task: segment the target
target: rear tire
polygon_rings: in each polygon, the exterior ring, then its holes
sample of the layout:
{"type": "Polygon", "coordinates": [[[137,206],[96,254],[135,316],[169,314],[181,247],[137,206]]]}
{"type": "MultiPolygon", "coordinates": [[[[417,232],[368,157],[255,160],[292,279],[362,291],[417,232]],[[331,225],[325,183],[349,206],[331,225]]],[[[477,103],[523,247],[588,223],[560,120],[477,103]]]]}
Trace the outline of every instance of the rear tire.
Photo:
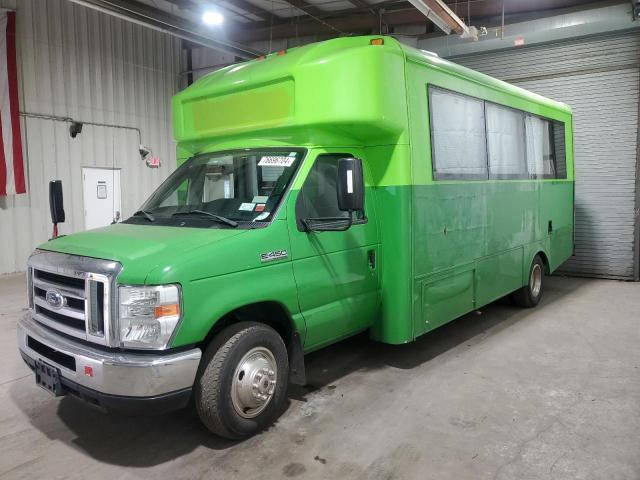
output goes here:
{"type": "Polygon", "coordinates": [[[289,371],[287,351],[283,340],[275,330],[266,325],[253,322],[241,322],[228,327],[217,335],[206,350],[201,363],[194,387],[194,397],[196,409],[203,424],[212,432],[219,436],[231,439],[239,439],[248,437],[260,431],[271,424],[281,412],[285,401],[289,371]]]}
{"type": "Polygon", "coordinates": [[[528,281],[527,285],[512,293],[511,298],[515,305],[527,308],[532,308],[538,305],[542,297],[544,280],[544,264],[540,256],[536,255],[533,260],[529,272],[528,281]]]}

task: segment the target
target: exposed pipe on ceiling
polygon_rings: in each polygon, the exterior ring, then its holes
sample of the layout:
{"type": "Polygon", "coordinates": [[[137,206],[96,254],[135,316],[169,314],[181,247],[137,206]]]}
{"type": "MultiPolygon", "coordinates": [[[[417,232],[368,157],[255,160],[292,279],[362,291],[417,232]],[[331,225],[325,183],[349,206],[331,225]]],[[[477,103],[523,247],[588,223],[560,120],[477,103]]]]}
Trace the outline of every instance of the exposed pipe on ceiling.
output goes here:
{"type": "Polygon", "coordinates": [[[240,58],[249,59],[258,57],[264,53],[233,41],[213,36],[195,24],[185,19],[180,19],[169,13],[132,0],[70,0],[70,1],[137,24],[167,33],[191,42],[220,51],[232,54],[240,58]]]}

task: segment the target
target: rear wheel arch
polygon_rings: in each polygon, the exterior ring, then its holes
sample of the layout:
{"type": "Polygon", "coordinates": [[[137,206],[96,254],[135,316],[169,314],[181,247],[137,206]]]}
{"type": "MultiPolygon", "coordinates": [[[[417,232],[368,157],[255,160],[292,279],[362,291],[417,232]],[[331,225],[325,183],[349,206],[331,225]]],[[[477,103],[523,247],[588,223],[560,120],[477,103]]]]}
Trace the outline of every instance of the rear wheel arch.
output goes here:
{"type": "Polygon", "coordinates": [[[547,276],[551,273],[550,271],[550,267],[549,260],[547,254],[542,250],[538,250],[532,257],[531,262],[538,255],[541,259],[543,263],[544,267],[544,272],[547,276]]]}
{"type": "Polygon", "coordinates": [[[228,326],[238,323],[248,321],[260,323],[270,326],[280,335],[286,345],[289,358],[290,370],[289,379],[291,383],[302,385],[306,383],[304,364],[304,354],[302,346],[302,338],[288,309],[282,304],[276,301],[262,301],[241,306],[230,311],[218,319],[209,331],[202,343],[206,348],[217,335],[228,326]]]}

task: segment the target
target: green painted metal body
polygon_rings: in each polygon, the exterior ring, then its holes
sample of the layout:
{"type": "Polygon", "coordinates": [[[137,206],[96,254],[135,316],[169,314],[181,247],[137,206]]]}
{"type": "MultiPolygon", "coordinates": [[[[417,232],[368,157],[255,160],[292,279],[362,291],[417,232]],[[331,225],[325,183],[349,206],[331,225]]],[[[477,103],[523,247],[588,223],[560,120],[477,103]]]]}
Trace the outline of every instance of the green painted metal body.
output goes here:
{"type": "Polygon", "coordinates": [[[222,69],[207,76],[174,97],[174,129],[180,161],[200,153],[242,148],[285,146],[305,147],[308,151],[277,214],[268,226],[251,230],[214,228],[206,229],[121,224],[56,239],[39,248],[120,261],[124,268],[117,281],[124,284],[181,283],[183,294],[183,318],[173,342],[174,347],[202,342],[218,320],[237,308],[258,302],[277,302],[284,308],[303,340],[307,352],[368,328],[376,340],[396,344],[407,342],[440,325],[525,285],[533,256],[542,251],[551,272],[572,254],[574,185],[571,112],[568,107],[385,38],[382,46],[370,45],[371,36],[336,39],[222,69]],[[567,179],[535,181],[433,181],[432,174],[427,85],[436,85],[520,109],[565,123],[567,179]],[[341,232],[301,232],[296,225],[295,206],[299,191],[316,157],[324,153],[339,153],[363,158],[366,180],[365,209],[368,221],[341,232]],[[260,262],[260,253],[286,248],[289,258],[267,263],[260,262]],[[553,232],[548,233],[548,221],[553,221],[553,232]],[[373,251],[376,265],[369,263],[373,251]]]}

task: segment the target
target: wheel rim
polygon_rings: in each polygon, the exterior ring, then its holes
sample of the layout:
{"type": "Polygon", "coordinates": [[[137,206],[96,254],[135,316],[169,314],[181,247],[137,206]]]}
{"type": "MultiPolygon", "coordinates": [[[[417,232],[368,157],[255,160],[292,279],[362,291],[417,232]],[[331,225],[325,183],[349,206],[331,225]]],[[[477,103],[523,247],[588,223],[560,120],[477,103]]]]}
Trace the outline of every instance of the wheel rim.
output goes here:
{"type": "Polygon", "coordinates": [[[542,279],[543,273],[540,265],[536,263],[533,266],[530,276],[530,284],[531,294],[535,297],[539,296],[542,286],[542,279]]]}
{"type": "Polygon", "coordinates": [[[264,347],[255,347],[247,352],[239,362],[234,374],[231,392],[231,397],[234,409],[241,416],[245,418],[252,418],[257,416],[265,409],[272,399],[276,388],[277,376],[277,364],[271,351],[264,347]]]}

